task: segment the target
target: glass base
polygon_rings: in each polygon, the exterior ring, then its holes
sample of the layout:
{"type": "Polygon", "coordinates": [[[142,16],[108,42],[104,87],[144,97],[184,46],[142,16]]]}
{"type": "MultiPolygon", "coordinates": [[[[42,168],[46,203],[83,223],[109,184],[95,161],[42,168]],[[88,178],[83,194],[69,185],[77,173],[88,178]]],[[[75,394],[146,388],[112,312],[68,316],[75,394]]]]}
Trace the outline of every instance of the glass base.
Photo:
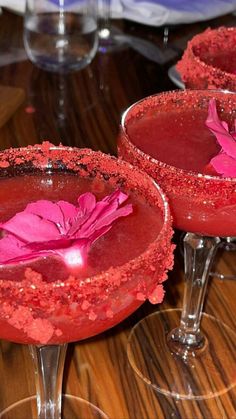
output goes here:
{"type": "Polygon", "coordinates": [[[93,56],[91,58],[87,58],[83,60],[79,61],[74,58],[74,60],[70,62],[66,62],[66,61],[62,63],[58,62],[50,62],[49,58],[38,57],[34,56],[28,52],[28,55],[30,60],[34,65],[42,70],[52,73],[57,73],[62,75],[66,75],[70,73],[76,72],[81,70],[88,66],[91,63],[93,56]]]}
{"type": "Polygon", "coordinates": [[[181,355],[177,355],[173,352],[174,344],[171,350],[167,340],[170,331],[179,326],[181,311],[180,309],[171,309],[152,314],[143,319],[133,328],[129,337],[127,353],[130,364],[138,376],[155,390],[167,396],[174,397],[178,399],[206,399],[218,396],[225,393],[236,385],[236,373],[235,369],[236,361],[235,345],[236,339],[236,333],[226,325],[212,316],[205,314],[202,315],[201,326],[201,330],[205,338],[205,345],[200,349],[195,351],[191,348],[184,345],[178,351],[181,355]]]}
{"type": "Polygon", "coordinates": [[[122,36],[122,32],[117,28],[112,25],[110,26],[111,25],[108,26],[100,29],[99,32],[99,42],[98,51],[101,53],[107,53],[111,52],[111,53],[125,48],[125,42],[122,36]]]}
{"type": "MultiPolygon", "coordinates": [[[[71,395],[63,395],[62,402],[62,418],[65,419],[105,419],[109,419],[107,415],[104,412],[94,405],[85,400],[75,396],[71,395]]],[[[32,396],[21,400],[4,409],[4,411],[0,412],[0,419],[24,419],[28,418],[37,419],[37,411],[36,396],[32,396]]]]}

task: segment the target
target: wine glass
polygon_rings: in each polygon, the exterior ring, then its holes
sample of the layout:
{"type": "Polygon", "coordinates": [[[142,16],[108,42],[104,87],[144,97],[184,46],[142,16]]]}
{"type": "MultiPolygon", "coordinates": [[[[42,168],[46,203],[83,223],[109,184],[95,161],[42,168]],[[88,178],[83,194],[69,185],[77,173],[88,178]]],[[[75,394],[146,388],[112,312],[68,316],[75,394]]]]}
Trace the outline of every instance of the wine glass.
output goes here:
{"type": "Polygon", "coordinates": [[[227,92],[206,90],[186,90],[161,93],[144,99],[131,106],[123,115],[118,143],[118,155],[144,170],[159,183],[168,196],[173,218],[174,227],[186,232],[184,243],[185,275],[186,280],[183,304],[183,309],[161,311],[147,317],[135,326],[130,335],[128,347],[128,358],[136,373],[147,383],[160,393],[182,399],[202,399],[214,397],[227,391],[236,384],[235,368],[235,351],[236,333],[219,319],[202,313],[210,268],[221,237],[236,236],[236,179],[204,174],[210,160],[220,149],[214,136],[205,125],[210,99],[216,100],[217,108],[221,118],[229,123],[232,129],[236,115],[236,94],[227,92]]]}
{"type": "MultiPolygon", "coordinates": [[[[167,269],[172,266],[173,256],[171,217],[165,196],[153,180],[128,164],[113,157],[86,149],[79,149],[67,147],[56,147],[46,142],[41,145],[5,150],[0,153],[0,193],[1,207],[0,218],[2,231],[0,245],[0,338],[29,345],[35,368],[38,418],[57,419],[61,417],[61,388],[67,343],[96,335],[120,322],[141,305],[146,298],[158,303],[163,297],[162,283],[166,278],[167,269]],[[108,216],[102,226],[104,235],[95,240],[88,253],[86,237],[78,242],[72,240],[78,228],[78,219],[83,216],[83,229],[90,218],[87,214],[90,207],[94,205],[94,195],[97,200],[105,199],[91,216],[108,216]],[[108,230],[110,214],[106,212],[107,204],[113,193],[128,199],[125,211],[130,210],[128,215],[121,206],[122,215],[108,230]],[[36,204],[38,217],[36,221],[20,221],[17,236],[11,237],[12,225],[21,217],[35,216],[36,204]],[[38,236],[41,230],[48,236],[54,218],[57,237],[44,243],[38,236]],[[85,203],[79,217],[73,211],[78,198],[85,203]],[[21,236],[23,246],[14,249],[13,245],[21,236]],[[65,218],[66,211],[72,211],[71,218],[65,218]],[[47,223],[46,229],[40,228],[42,220],[47,223]],[[69,236],[61,232],[69,226],[69,236]],[[65,237],[69,237],[70,246],[66,247],[65,237]],[[33,234],[33,242],[29,241],[29,234],[33,234]],[[44,213],[47,204],[46,220],[44,213]],[[141,226],[137,232],[137,223],[141,226]]],[[[108,417],[100,409],[84,400],[78,398],[76,405],[78,417],[108,417]]],[[[20,401],[0,413],[1,418],[10,413],[16,419],[15,408],[21,408],[20,401]]],[[[22,401],[22,407],[27,402],[32,403],[32,397],[22,401]]],[[[112,204],[117,206],[118,200],[117,196],[112,204]]],[[[94,217],[90,228],[94,228],[94,217]]]]}
{"type": "Polygon", "coordinates": [[[30,60],[40,68],[49,71],[62,73],[66,73],[82,69],[90,63],[96,54],[98,43],[97,16],[96,2],[91,0],[57,1],[53,0],[27,0],[24,18],[24,37],[23,35],[25,49],[30,60]]]}

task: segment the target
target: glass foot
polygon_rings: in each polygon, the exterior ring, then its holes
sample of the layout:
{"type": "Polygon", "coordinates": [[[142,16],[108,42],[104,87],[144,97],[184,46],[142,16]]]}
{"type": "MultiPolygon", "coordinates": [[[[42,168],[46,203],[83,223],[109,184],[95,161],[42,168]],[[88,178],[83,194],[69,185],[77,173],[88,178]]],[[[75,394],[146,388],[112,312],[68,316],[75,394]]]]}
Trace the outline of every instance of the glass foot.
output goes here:
{"type": "Polygon", "coordinates": [[[99,44],[98,49],[100,53],[105,53],[114,52],[125,48],[126,47],[124,37],[125,39],[125,37],[119,29],[113,26],[108,26],[100,29],[99,32],[99,44]]]}
{"type": "Polygon", "coordinates": [[[152,314],[143,319],[133,328],[129,337],[127,353],[130,364],[138,376],[155,390],[167,396],[174,397],[178,399],[206,399],[221,395],[231,389],[236,385],[236,371],[234,367],[236,364],[236,355],[235,351],[236,333],[226,325],[212,316],[205,314],[202,315],[201,326],[201,330],[205,337],[205,345],[197,351],[183,346],[182,348],[181,355],[175,355],[171,350],[167,342],[167,338],[171,330],[179,326],[181,311],[180,309],[171,309],[152,314]]]}
{"type": "MultiPolygon", "coordinates": [[[[76,419],[80,418],[93,419],[109,419],[107,415],[104,412],[94,405],[85,400],[75,396],[71,395],[63,395],[62,402],[62,419],[76,419]]],[[[29,418],[36,419],[37,415],[36,396],[33,396],[26,398],[19,401],[6,408],[4,411],[0,412],[0,419],[24,419],[29,418]]]]}

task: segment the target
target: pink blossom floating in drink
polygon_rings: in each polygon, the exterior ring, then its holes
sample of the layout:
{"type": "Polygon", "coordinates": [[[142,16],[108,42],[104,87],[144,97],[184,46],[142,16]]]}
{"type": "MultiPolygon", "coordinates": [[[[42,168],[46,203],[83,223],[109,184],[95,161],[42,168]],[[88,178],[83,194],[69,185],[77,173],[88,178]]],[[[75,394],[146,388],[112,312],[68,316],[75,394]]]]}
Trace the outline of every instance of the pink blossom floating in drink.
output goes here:
{"type": "Polygon", "coordinates": [[[41,200],[28,204],[24,210],[18,213],[6,222],[0,224],[3,233],[3,237],[0,241],[0,264],[10,264],[35,258],[53,255],[61,257],[67,265],[74,267],[84,266],[90,248],[95,241],[110,230],[114,221],[121,217],[126,216],[133,212],[132,203],[121,206],[129,196],[119,190],[117,190],[100,201],[96,202],[96,197],[90,192],[79,195],[77,206],[62,200],[55,203],[47,200],[41,200]]]}
{"type": "MultiPolygon", "coordinates": [[[[236,177],[236,132],[230,132],[228,125],[225,121],[221,121],[218,116],[216,106],[216,102],[214,98],[209,101],[208,118],[207,116],[206,125],[216,137],[217,140],[221,147],[220,153],[211,159],[210,164],[215,170],[219,174],[223,175],[225,177],[236,177]]],[[[235,121],[235,130],[236,128],[236,119],[235,121]]]]}

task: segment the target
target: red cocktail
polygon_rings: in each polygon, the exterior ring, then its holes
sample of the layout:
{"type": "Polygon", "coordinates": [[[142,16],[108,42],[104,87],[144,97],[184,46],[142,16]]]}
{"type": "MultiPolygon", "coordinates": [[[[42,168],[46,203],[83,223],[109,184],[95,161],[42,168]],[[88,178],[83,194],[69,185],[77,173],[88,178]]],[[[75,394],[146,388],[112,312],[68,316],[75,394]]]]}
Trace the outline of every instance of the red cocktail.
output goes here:
{"type": "MultiPolygon", "coordinates": [[[[119,218],[107,233],[94,242],[86,258],[80,258],[63,245],[63,257],[54,252],[40,256],[14,261],[14,254],[11,262],[0,264],[0,338],[33,345],[34,358],[41,356],[46,363],[48,350],[55,350],[55,359],[67,342],[83,339],[101,332],[117,324],[139,307],[147,297],[154,303],[162,299],[162,283],[166,277],[166,271],[172,264],[171,220],[166,200],[159,188],[152,180],[126,163],[101,153],[64,147],[57,148],[45,143],[43,146],[7,150],[0,153],[0,197],[1,203],[0,220],[3,224],[25,208],[29,203],[48,200],[52,202],[66,202],[67,206],[76,203],[79,196],[90,191],[99,201],[118,189],[127,194],[133,210],[128,216],[119,218]]],[[[52,407],[47,401],[47,395],[41,394],[42,402],[39,408],[39,417],[45,413],[50,417],[52,407]]],[[[54,400],[54,417],[59,417],[60,408],[54,400]]],[[[49,380],[56,366],[52,365],[45,379],[49,380]]],[[[54,393],[55,399],[59,400],[58,394],[54,393]]],[[[50,242],[54,249],[55,243],[50,242]]],[[[58,387],[54,381],[53,386],[58,387]]]]}
{"type": "Polygon", "coordinates": [[[209,175],[208,164],[211,158],[219,152],[220,148],[215,138],[205,125],[208,112],[209,99],[214,97],[220,102],[219,113],[232,127],[236,116],[236,96],[217,92],[177,92],[162,94],[150,97],[130,108],[123,118],[124,135],[122,135],[120,148],[121,154],[125,159],[130,160],[143,169],[159,182],[169,197],[175,227],[187,231],[212,236],[234,236],[236,231],[236,179],[228,179],[209,175]],[[227,223],[224,221],[227,216],[227,223]]]}
{"type": "Polygon", "coordinates": [[[195,36],[189,41],[186,49],[180,61],[178,62],[176,67],[180,74],[187,88],[196,89],[227,89],[232,91],[236,91],[236,60],[235,56],[236,50],[236,28],[221,27],[216,29],[209,29],[195,36]]]}
{"type": "MultiPolygon", "coordinates": [[[[236,91],[236,62],[235,58],[236,46],[236,31],[234,27],[229,28],[225,27],[221,27],[216,29],[208,29],[192,38],[188,43],[187,47],[181,59],[177,64],[177,69],[180,73],[186,87],[193,89],[224,89],[236,91]]],[[[228,237],[226,242],[221,244],[227,251],[235,250],[235,238],[228,237]]],[[[212,275],[222,278],[226,278],[235,279],[234,275],[230,277],[221,273],[215,273],[212,275]]]]}
{"type": "MultiPolygon", "coordinates": [[[[181,326],[168,335],[168,345],[171,349],[166,351],[166,330],[158,336],[158,351],[153,355],[160,365],[167,363],[172,369],[173,374],[177,371],[181,374],[184,359],[185,376],[190,380],[173,380],[172,376],[161,377],[160,371],[146,368],[145,362],[137,366],[135,349],[139,336],[139,325],[134,331],[130,341],[129,351],[131,362],[140,375],[161,392],[183,398],[207,398],[225,391],[236,383],[235,371],[229,373],[230,367],[225,360],[226,352],[233,363],[230,349],[219,347],[217,334],[221,334],[219,321],[207,316],[202,323],[204,333],[200,333],[200,319],[209,271],[219,240],[218,236],[236,236],[236,178],[226,178],[216,174],[209,165],[210,160],[219,153],[220,147],[215,138],[205,124],[207,118],[210,99],[215,98],[220,118],[228,123],[229,129],[234,129],[234,121],[236,117],[236,94],[210,91],[186,90],[159,94],[144,99],[133,105],[124,113],[118,145],[119,155],[144,170],[159,183],[168,196],[173,216],[174,226],[187,232],[185,239],[185,257],[186,283],[184,306],[181,319],[181,326]],[[219,381],[219,372],[214,360],[214,353],[210,354],[208,343],[211,339],[209,330],[214,331],[214,339],[215,349],[226,370],[226,380],[219,381]],[[198,382],[197,368],[201,368],[198,362],[200,358],[211,371],[211,383],[206,375],[204,382],[198,382]],[[196,381],[192,381],[192,371],[194,367],[196,381]],[[171,353],[179,354],[176,359],[171,353]]],[[[154,330],[162,327],[161,315],[143,321],[156,334],[154,330]]],[[[172,324],[172,313],[167,313],[166,323],[172,324]]],[[[225,327],[230,340],[234,332],[225,327]]]]}

